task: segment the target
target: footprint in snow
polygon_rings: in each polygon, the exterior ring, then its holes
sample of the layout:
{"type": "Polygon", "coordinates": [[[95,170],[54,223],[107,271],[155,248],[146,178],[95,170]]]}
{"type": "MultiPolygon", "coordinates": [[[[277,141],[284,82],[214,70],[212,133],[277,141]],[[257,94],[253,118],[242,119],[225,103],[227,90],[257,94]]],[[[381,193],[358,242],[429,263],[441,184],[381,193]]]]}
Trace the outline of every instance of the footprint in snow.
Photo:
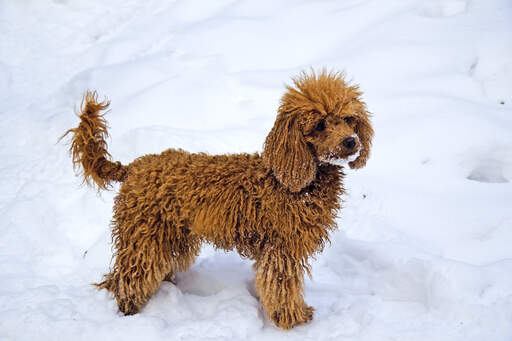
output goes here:
{"type": "Polygon", "coordinates": [[[478,163],[471,171],[467,178],[467,179],[480,182],[489,183],[506,183],[510,181],[504,176],[504,172],[502,163],[497,160],[482,160],[482,162],[478,163]]]}
{"type": "Polygon", "coordinates": [[[512,178],[512,151],[507,147],[496,147],[491,150],[481,150],[480,152],[472,153],[470,162],[466,163],[466,167],[469,166],[469,172],[466,178],[470,180],[487,183],[508,183],[512,178]]]}

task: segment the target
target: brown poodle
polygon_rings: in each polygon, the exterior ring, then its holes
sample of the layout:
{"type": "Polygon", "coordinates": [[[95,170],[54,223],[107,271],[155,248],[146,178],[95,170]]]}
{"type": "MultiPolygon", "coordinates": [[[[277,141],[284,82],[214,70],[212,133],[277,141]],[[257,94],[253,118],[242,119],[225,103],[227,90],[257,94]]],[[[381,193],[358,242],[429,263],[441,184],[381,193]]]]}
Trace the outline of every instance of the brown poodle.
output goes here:
{"type": "Polygon", "coordinates": [[[364,166],[369,155],[373,133],[365,103],[357,86],[345,84],[342,73],[323,73],[299,74],[282,98],[275,123],[265,141],[263,153],[222,155],[194,154],[178,149],[169,149],[161,153],[142,156],[127,165],[111,161],[104,138],[108,137],[106,120],[100,112],[108,108],[109,102],[98,102],[96,93],[87,92],[82,102],[79,127],[67,131],[73,135],[70,150],[75,168],[81,166],[85,183],[100,189],[108,189],[113,181],[122,183],[115,200],[112,224],[115,262],[111,270],[97,286],[108,290],[115,296],[120,310],[124,314],[135,314],[159,287],[162,281],[191,266],[205,241],[225,250],[236,249],[240,255],[255,260],[255,285],[266,314],[278,326],[285,329],[312,320],[313,309],[303,301],[303,273],[310,275],[309,257],[322,250],[336,224],[335,218],[340,207],[343,173],[335,161],[355,157],[349,164],[352,169],[364,166]]]}

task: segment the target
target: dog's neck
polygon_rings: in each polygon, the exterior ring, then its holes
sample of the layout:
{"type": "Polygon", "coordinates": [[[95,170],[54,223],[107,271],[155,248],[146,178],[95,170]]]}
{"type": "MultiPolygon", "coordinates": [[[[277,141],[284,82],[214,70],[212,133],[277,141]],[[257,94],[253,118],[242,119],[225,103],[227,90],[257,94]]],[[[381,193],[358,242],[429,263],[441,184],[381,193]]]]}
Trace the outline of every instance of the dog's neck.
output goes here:
{"type": "Polygon", "coordinates": [[[341,182],[345,174],[343,173],[344,166],[342,165],[332,163],[318,162],[316,168],[317,168],[315,177],[313,181],[301,191],[298,193],[306,194],[306,195],[319,190],[326,192],[335,191],[341,184],[341,182]]]}

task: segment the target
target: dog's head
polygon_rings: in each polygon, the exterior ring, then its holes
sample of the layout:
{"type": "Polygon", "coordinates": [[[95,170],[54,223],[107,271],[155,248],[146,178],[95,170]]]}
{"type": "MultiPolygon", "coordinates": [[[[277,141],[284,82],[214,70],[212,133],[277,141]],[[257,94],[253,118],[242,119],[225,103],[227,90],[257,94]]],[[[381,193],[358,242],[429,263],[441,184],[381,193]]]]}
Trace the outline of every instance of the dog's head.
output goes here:
{"type": "Polygon", "coordinates": [[[336,73],[323,71],[317,75],[314,71],[310,74],[302,73],[297,77],[293,79],[294,86],[287,86],[287,91],[282,97],[277,118],[273,127],[266,139],[262,156],[267,167],[272,170],[278,181],[292,192],[297,192],[307,186],[315,179],[317,166],[322,163],[331,163],[357,156],[354,160],[348,163],[351,168],[360,168],[364,166],[369,156],[373,131],[365,103],[360,99],[361,93],[357,85],[346,85],[342,73],[336,73]]]}

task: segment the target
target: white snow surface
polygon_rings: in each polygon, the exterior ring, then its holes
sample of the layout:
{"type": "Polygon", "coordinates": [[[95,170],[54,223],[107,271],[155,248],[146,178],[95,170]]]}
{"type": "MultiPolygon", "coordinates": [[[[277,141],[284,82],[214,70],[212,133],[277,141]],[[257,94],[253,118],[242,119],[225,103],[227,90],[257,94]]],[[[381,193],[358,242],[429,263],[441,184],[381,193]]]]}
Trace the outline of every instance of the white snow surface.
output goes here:
{"type": "Polygon", "coordinates": [[[0,227],[0,340],[419,340],[512,341],[512,3],[507,0],[347,0],[343,1],[223,0],[219,1],[181,0],[54,0],[0,1],[0,227]],[[344,203],[331,244],[312,262],[313,278],[305,281],[305,299],[316,308],[314,321],[285,332],[273,326],[265,317],[254,290],[251,261],[205,246],[192,269],[177,276],[177,286],[166,281],[138,315],[122,317],[112,297],[90,286],[108,271],[111,259],[109,222],[115,191],[98,194],[80,186],[80,179],[74,176],[66,145],[56,139],[79,122],[73,111],[85,89],[96,89],[111,100],[109,150],[115,159],[127,163],[140,155],[159,152],[169,147],[213,153],[260,152],[265,137],[272,126],[284,84],[300,71],[311,67],[345,71],[348,78],[361,85],[376,131],[371,158],[365,169],[346,171],[344,203]]]}

